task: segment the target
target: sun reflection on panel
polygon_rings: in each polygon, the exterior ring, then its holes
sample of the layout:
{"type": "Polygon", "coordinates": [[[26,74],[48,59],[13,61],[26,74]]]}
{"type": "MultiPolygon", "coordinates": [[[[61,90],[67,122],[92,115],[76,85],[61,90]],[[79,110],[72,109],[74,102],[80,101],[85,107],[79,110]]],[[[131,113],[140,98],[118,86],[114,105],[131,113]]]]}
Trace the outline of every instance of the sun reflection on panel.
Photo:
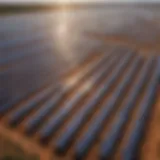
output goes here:
{"type": "Polygon", "coordinates": [[[68,79],[67,80],[64,84],[65,87],[69,87],[74,86],[77,82],[78,84],[78,82],[81,78],[83,75],[83,73],[79,73],[78,75],[71,77],[68,79]]]}
{"type": "Polygon", "coordinates": [[[87,92],[91,89],[92,85],[92,81],[88,81],[81,87],[79,92],[83,93],[87,92]]]}
{"type": "MultiPolygon", "coordinates": [[[[75,76],[69,79],[64,83],[64,87],[71,88],[69,87],[73,87],[76,83],[78,83],[79,80],[82,75],[78,75],[80,76],[75,76]]],[[[81,93],[87,92],[90,88],[91,89],[93,81],[92,83],[92,80],[89,80],[85,82],[80,88],[78,92],[81,93]]]]}
{"type": "Polygon", "coordinates": [[[72,23],[72,18],[70,14],[68,14],[68,12],[64,10],[65,11],[63,11],[58,15],[57,20],[58,21],[56,29],[56,42],[58,50],[60,55],[64,60],[65,61],[70,65],[71,63],[72,65],[76,64],[77,60],[76,62],[76,57],[73,51],[74,49],[73,50],[74,45],[74,41],[71,37],[72,35],[71,28],[73,21],[72,23]]]}

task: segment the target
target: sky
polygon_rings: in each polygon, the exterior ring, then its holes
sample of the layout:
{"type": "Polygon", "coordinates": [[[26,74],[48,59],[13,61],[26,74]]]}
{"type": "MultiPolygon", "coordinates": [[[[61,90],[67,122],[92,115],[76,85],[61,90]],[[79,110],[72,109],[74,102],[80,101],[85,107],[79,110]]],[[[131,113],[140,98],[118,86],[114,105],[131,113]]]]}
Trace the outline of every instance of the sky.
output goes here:
{"type": "Polygon", "coordinates": [[[65,3],[70,2],[160,2],[160,0],[0,0],[0,2],[5,3],[18,3],[16,2],[21,3],[31,3],[29,2],[38,3],[45,3],[49,2],[58,3],[67,2],[65,3]]]}

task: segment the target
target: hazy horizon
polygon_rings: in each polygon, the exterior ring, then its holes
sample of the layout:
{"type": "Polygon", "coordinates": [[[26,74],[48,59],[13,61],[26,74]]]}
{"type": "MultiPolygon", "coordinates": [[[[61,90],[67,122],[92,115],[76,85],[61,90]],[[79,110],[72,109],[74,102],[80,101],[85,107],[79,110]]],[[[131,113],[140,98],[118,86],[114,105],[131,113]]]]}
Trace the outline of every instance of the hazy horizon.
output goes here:
{"type": "Polygon", "coordinates": [[[55,4],[64,3],[76,3],[74,2],[82,3],[80,2],[85,3],[83,2],[87,3],[98,2],[102,3],[105,2],[111,3],[122,2],[122,3],[125,2],[134,2],[138,3],[142,2],[151,3],[156,2],[160,2],[160,0],[57,0],[59,1],[55,0],[44,0],[46,1],[42,0],[0,0],[0,3],[10,4],[13,3],[13,4],[16,3],[23,3],[21,4],[28,3],[37,3],[35,4],[40,3],[40,4],[53,3],[57,3],[55,4]]]}

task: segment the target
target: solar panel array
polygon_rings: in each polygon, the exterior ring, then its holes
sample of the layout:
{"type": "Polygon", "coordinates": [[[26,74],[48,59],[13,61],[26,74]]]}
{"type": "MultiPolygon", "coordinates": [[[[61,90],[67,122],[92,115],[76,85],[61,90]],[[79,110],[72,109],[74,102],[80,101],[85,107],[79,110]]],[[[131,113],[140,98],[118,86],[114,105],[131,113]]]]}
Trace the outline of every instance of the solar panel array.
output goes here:
{"type": "Polygon", "coordinates": [[[41,34],[35,35],[20,36],[13,39],[0,42],[1,57],[0,62],[0,77],[2,97],[0,99],[0,110],[1,124],[14,130],[30,140],[42,146],[50,148],[53,152],[53,158],[62,159],[109,159],[113,158],[117,159],[130,160],[138,159],[140,149],[142,145],[142,138],[145,134],[147,124],[147,120],[156,99],[156,95],[159,77],[159,58],[152,56],[146,59],[136,51],[122,47],[110,47],[113,49],[104,49],[97,54],[93,51],[82,58],[82,60],[75,66],[67,70],[66,74],[55,80],[53,75],[57,76],[53,70],[48,70],[48,66],[43,70],[48,62],[51,65],[50,57],[54,57],[53,50],[48,48],[52,45],[52,41],[43,44],[43,42],[36,46],[35,41],[40,41],[41,34]],[[22,88],[17,96],[13,96],[19,88],[18,85],[22,88]],[[127,140],[124,140],[127,133],[128,136],[127,140]],[[41,53],[45,54],[39,59],[41,53]],[[132,124],[131,130],[128,128],[132,124]],[[24,89],[25,84],[28,86],[24,89]],[[37,73],[35,78],[33,75],[37,73]],[[35,53],[38,56],[34,57],[35,53]]]}

